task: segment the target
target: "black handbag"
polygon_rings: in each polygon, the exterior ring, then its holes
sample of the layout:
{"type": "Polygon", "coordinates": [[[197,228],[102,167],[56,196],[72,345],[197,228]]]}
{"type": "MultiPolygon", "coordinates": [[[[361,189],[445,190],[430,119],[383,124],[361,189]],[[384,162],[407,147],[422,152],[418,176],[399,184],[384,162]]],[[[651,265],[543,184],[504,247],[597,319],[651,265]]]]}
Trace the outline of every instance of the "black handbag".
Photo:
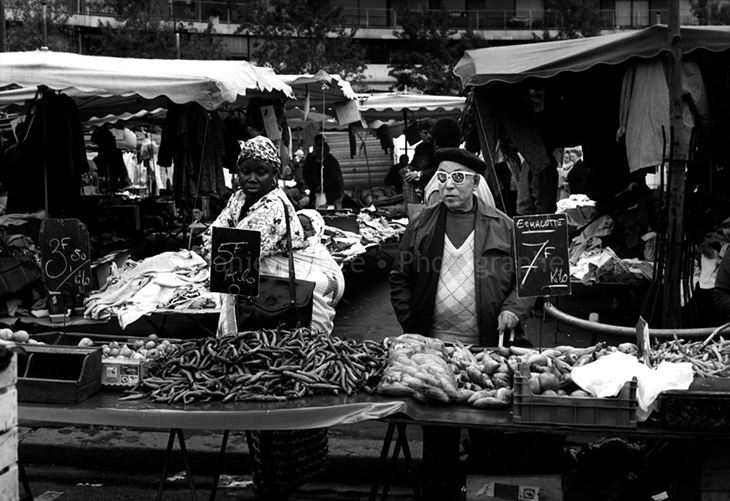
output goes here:
{"type": "Polygon", "coordinates": [[[313,293],[316,283],[309,281],[296,279],[295,275],[289,214],[288,206],[284,202],[287,236],[287,245],[289,264],[289,278],[261,275],[259,281],[259,293],[258,297],[248,296],[238,296],[236,305],[237,325],[239,331],[281,328],[310,327],[312,319],[313,293]]]}
{"type": "Polygon", "coordinates": [[[41,274],[36,265],[30,257],[26,256],[21,256],[15,257],[7,244],[1,236],[0,238],[0,297],[16,294],[26,288],[40,282],[41,278],[41,274]]]}

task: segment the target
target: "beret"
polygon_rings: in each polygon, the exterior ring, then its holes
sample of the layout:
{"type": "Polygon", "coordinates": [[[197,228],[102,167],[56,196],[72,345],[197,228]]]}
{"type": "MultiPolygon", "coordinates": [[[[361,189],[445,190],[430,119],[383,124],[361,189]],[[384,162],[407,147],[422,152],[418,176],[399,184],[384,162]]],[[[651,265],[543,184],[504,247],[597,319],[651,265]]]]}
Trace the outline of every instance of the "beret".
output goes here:
{"type": "Polygon", "coordinates": [[[444,161],[451,161],[459,164],[480,174],[482,174],[486,171],[487,165],[483,160],[473,153],[461,148],[449,147],[444,148],[438,148],[435,153],[434,159],[437,166],[444,161]]]}

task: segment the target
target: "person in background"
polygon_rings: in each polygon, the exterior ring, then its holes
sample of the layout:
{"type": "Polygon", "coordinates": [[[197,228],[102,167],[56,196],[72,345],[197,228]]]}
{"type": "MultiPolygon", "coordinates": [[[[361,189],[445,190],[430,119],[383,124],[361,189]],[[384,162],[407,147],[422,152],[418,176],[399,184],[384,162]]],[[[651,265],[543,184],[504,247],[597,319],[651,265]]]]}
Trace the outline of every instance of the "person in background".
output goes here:
{"type": "Polygon", "coordinates": [[[589,174],[589,170],[584,164],[582,157],[582,151],[578,148],[571,150],[570,156],[572,164],[569,171],[566,175],[566,179],[569,185],[570,195],[578,194],[587,194],[589,188],[588,184],[589,174]]]}
{"type": "MultiPolygon", "coordinates": [[[[312,328],[328,336],[334,328],[335,308],[342,297],[345,287],[345,280],[341,268],[326,247],[323,241],[325,224],[323,217],[315,209],[303,209],[296,212],[303,229],[307,247],[294,253],[296,277],[316,283],[313,296],[312,328]]],[[[288,264],[280,262],[282,269],[288,269],[288,264]]],[[[261,269],[264,273],[269,274],[269,270],[261,269]]]]}
{"type": "Polygon", "coordinates": [[[558,200],[561,200],[570,196],[570,188],[567,179],[567,175],[570,171],[573,165],[570,154],[570,149],[565,148],[562,158],[562,164],[558,168],[558,200]]]}
{"type": "Polygon", "coordinates": [[[713,293],[713,297],[715,308],[719,313],[725,317],[725,321],[730,321],[730,249],[726,245],[724,257],[723,256],[718,269],[713,293]]]}
{"type": "Polygon", "coordinates": [[[432,136],[433,122],[429,119],[424,119],[417,122],[417,129],[422,140],[416,145],[411,163],[408,169],[402,172],[403,179],[407,184],[404,188],[404,193],[406,193],[406,203],[419,203],[421,200],[419,193],[424,189],[430,179],[427,175],[433,170],[433,156],[435,147],[432,136]]]}
{"type": "Polygon", "coordinates": [[[400,173],[402,170],[406,169],[409,161],[408,155],[402,154],[399,158],[399,162],[391,167],[384,180],[384,184],[387,186],[393,187],[398,194],[403,193],[403,178],[400,173]]]}
{"type": "Polygon", "coordinates": [[[107,179],[108,193],[114,193],[121,190],[129,184],[129,179],[122,152],[117,146],[115,137],[109,129],[105,127],[98,127],[92,134],[90,139],[98,148],[98,154],[93,160],[97,167],[98,172],[107,179]]]}
{"type": "MultiPolygon", "coordinates": [[[[485,181],[481,176],[486,170],[486,163],[471,152],[458,148],[440,148],[434,153],[438,168],[434,176],[438,180],[441,201],[433,206],[427,207],[409,224],[403,237],[390,275],[391,300],[397,319],[405,332],[437,338],[445,342],[460,342],[466,345],[498,346],[500,335],[510,332],[518,334],[529,310],[530,302],[517,296],[515,264],[512,255],[513,232],[511,218],[474,196],[477,185],[485,181]]],[[[432,426],[423,425],[423,497],[428,501],[453,501],[459,499],[464,478],[460,470],[460,429],[456,427],[432,426]]],[[[530,344],[523,338],[517,338],[515,344],[530,344]]]]}
{"type": "Polygon", "coordinates": [[[294,153],[290,166],[293,180],[296,181],[298,188],[302,189],[306,188],[306,184],[303,177],[303,166],[305,157],[304,153],[302,149],[297,149],[294,153]]]}
{"type": "MultiPolygon", "coordinates": [[[[462,142],[461,135],[461,127],[459,123],[456,119],[449,117],[444,117],[436,121],[432,130],[432,136],[435,149],[450,147],[459,148],[462,142]]],[[[435,166],[433,166],[433,172],[435,172],[435,166]]]]}
{"type": "Polygon", "coordinates": [[[303,178],[310,191],[309,199],[311,208],[333,205],[335,209],[341,209],[344,196],[344,181],[340,165],[336,158],[330,153],[330,148],[322,134],[318,134],[314,139],[313,151],[306,157],[303,167],[303,178]]]}

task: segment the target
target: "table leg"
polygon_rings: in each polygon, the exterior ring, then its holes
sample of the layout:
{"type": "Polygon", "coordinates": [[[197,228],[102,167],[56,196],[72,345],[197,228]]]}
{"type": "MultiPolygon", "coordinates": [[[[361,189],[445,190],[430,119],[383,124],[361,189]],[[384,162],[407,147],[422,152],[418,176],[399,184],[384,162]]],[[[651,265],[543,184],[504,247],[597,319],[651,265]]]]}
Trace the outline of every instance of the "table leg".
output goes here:
{"type": "Polygon", "coordinates": [[[216,494],[218,485],[220,478],[220,474],[222,470],[225,451],[227,446],[227,442],[229,437],[230,430],[224,430],[223,436],[220,450],[218,460],[218,464],[214,476],[213,483],[211,489],[209,501],[214,501],[216,494]]]}
{"type": "Polygon", "coordinates": [[[33,497],[24,467],[23,461],[18,460],[18,473],[20,482],[23,488],[23,495],[19,497],[19,501],[33,501],[33,497]]]}
{"type": "Polygon", "coordinates": [[[156,501],[161,501],[164,489],[164,486],[174,443],[177,436],[185,467],[186,474],[192,500],[197,501],[197,495],[186,447],[182,429],[171,429],[170,431],[165,458],[156,496],[156,501]]]}
{"type": "Polygon", "coordinates": [[[370,491],[369,501],[376,501],[379,489],[381,484],[381,480],[385,474],[386,465],[391,443],[396,426],[396,424],[391,422],[388,426],[381,451],[381,455],[379,461],[375,479],[370,491]]]}
{"type": "MultiPolygon", "coordinates": [[[[393,454],[391,458],[389,470],[386,474],[385,480],[383,484],[383,490],[381,496],[381,501],[386,501],[388,495],[391,482],[397,463],[398,458],[399,458],[403,440],[401,434],[399,433],[395,444],[393,454]]],[[[400,423],[398,426],[400,427],[400,423]]]]}
{"type": "Polygon", "coordinates": [[[171,429],[169,435],[167,448],[160,479],[158,486],[158,489],[156,497],[156,501],[161,501],[165,482],[169,464],[169,460],[171,456],[175,438],[176,434],[176,429],[171,429]]]}
{"type": "Polygon", "coordinates": [[[193,477],[192,472],[190,465],[184,438],[183,432],[181,429],[177,429],[178,438],[180,447],[184,462],[189,488],[191,493],[191,497],[193,501],[197,501],[197,496],[193,477]]]}
{"type": "Polygon", "coordinates": [[[401,442],[401,446],[406,464],[409,478],[414,493],[415,501],[421,501],[420,482],[415,478],[415,474],[413,470],[413,465],[412,458],[406,435],[406,423],[398,423],[398,436],[397,440],[401,442]]]}

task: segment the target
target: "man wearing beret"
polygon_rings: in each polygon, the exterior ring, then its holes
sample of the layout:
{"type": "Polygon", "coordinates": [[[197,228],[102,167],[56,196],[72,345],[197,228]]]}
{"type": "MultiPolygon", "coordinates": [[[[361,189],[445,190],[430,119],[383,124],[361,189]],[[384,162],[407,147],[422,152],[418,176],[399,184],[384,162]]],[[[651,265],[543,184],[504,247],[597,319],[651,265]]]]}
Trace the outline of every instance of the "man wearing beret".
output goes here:
{"type": "Polygon", "coordinates": [[[438,167],[436,173],[441,202],[425,209],[408,227],[404,235],[390,276],[391,300],[398,320],[406,333],[415,333],[438,338],[446,342],[458,341],[481,346],[497,346],[500,333],[517,329],[526,318],[530,302],[517,297],[512,244],[513,239],[511,219],[496,208],[488,206],[474,196],[476,185],[485,181],[481,175],[486,169],[485,162],[469,151],[458,148],[440,148],[434,153],[438,167]]]}
{"type": "MultiPolygon", "coordinates": [[[[512,250],[513,234],[511,218],[475,196],[475,187],[485,180],[482,176],[486,169],[486,163],[468,150],[456,148],[440,148],[435,151],[436,173],[441,201],[424,209],[408,226],[401,242],[390,277],[391,299],[397,318],[406,333],[415,333],[451,342],[458,341],[466,345],[497,346],[502,333],[519,330],[532,303],[516,296],[516,278],[512,250]]],[[[423,460],[424,500],[450,501],[458,499],[463,477],[459,469],[460,428],[456,427],[427,426],[423,425],[423,460]]]]}

